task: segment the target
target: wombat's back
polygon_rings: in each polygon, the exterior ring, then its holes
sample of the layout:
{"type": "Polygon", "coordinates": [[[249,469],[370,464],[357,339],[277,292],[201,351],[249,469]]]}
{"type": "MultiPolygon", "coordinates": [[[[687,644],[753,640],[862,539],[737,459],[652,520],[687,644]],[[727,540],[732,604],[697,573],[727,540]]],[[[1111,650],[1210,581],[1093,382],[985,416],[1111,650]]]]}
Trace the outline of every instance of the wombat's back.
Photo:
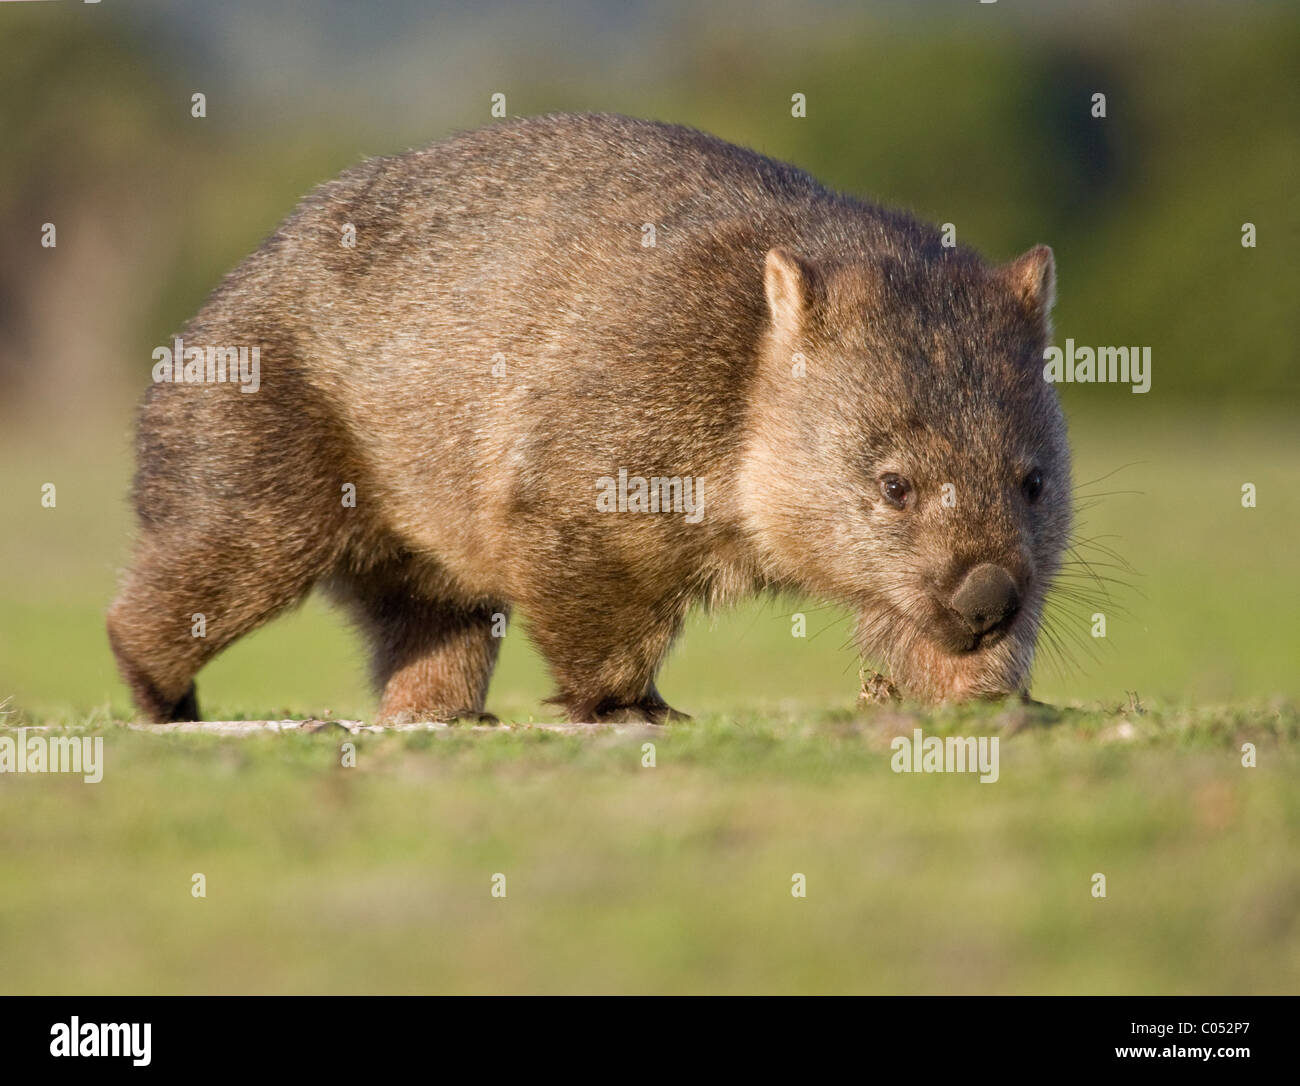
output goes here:
{"type": "Polygon", "coordinates": [[[805,236],[811,252],[835,243],[835,220],[870,212],[831,195],[803,172],[690,129],[609,116],[556,116],[510,122],[450,139],[425,150],[366,162],[313,192],[265,244],[226,279],[187,331],[192,342],[262,343],[262,390],[254,397],[220,394],[195,401],[184,388],[155,389],[141,427],[145,438],[183,416],[185,432],[241,429],[244,416],[258,417],[258,446],[274,446],[266,428],[304,426],[321,414],[330,433],[285,438],[349,452],[338,473],[367,481],[366,512],[412,546],[437,552],[472,580],[477,569],[502,567],[496,541],[514,512],[529,505],[589,503],[592,480],[623,466],[681,474],[725,473],[738,439],[755,345],[763,327],[761,260],[772,239],[805,236]],[[299,404],[305,397],[316,406],[307,420],[299,404]]]}
{"type": "MultiPolygon", "coordinates": [[[[707,475],[719,481],[709,522],[720,532],[735,524],[726,507],[766,313],[762,285],[763,256],[775,244],[793,245],[810,258],[844,259],[876,251],[909,261],[939,250],[938,233],[910,218],[833,194],[802,171],[692,129],[607,115],[561,115],[507,122],[446,140],[427,149],[368,161],[315,190],[268,241],[228,277],[193,323],[189,334],[220,344],[262,343],[262,390],[255,396],[222,395],[179,406],[180,391],[166,388],[145,410],[145,438],[152,413],[185,419],[185,431],[239,429],[254,415],[260,430],[245,439],[272,451],[279,439],[321,449],[333,476],[366,483],[357,515],[411,548],[437,554],[461,580],[504,592],[505,545],[522,509],[590,513],[593,480],[626,467],[638,474],[707,475]]],[[[702,549],[717,543],[702,530],[694,534],[702,549]]]]}

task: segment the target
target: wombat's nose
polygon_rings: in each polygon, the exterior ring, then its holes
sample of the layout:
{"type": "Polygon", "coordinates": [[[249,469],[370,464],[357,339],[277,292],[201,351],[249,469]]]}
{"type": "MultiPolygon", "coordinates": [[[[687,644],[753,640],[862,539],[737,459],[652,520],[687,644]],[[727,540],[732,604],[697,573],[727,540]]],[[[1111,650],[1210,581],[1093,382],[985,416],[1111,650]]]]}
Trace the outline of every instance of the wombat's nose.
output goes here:
{"type": "Polygon", "coordinates": [[[952,597],[951,605],[961,616],[974,634],[980,635],[1009,624],[1019,609],[1020,599],[1014,580],[1006,570],[994,564],[984,563],[973,568],[967,574],[952,597]]]}

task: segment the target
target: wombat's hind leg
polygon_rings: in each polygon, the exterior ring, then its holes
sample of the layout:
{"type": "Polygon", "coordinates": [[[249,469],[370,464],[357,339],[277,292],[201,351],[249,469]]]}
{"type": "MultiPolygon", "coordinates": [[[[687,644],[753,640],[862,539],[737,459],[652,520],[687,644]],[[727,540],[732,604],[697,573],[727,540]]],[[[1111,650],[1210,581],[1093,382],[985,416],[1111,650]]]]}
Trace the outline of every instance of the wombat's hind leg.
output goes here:
{"type": "Polygon", "coordinates": [[[142,715],[154,723],[168,723],[201,720],[193,678],[203,665],[225,647],[301,599],[311,584],[307,570],[268,557],[261,551],[222,547],[208,541],[146,536],[139,543],[130,572],[107,617],[108,636],[120,670],[142,715]]]}
{"type": "Polygon", "coordinates": [[[194,676],[207,657],[207,643],[193,636],[191,618],[176,606],[176,594],[142,561],[138,561],[125,587],[111,606],[107,622],[108,638],[121,674],[141,715],[150,723],[173,723],[200,720],[194,676]]]}
{"type": "Polygon", "coordinates": [[[377,721],[390,724],[465,719],[493,720],[484,710],[487,690],[509,611],[505,605],[486,604],[470,607],[428,599],[396,585],[353,584],[336,593],[352,610],[371,645],[373,682],[383,693],[377,721]]]}
{"type": "Polygon", "coordinates": [[[108,625],[109,640],[122,676],[131,691],[133,700],[143,716],[152,723],[172,723],[196,721],[200,719],[195,685],[192,680],[179,696],[175,695],[176,684],[173,680],[169,687],[167,677],[156,680],[127,648],[125,637],[118,631],[135,624],[130,616],[131,606],[120,598],[112,610],[108,625]]]}

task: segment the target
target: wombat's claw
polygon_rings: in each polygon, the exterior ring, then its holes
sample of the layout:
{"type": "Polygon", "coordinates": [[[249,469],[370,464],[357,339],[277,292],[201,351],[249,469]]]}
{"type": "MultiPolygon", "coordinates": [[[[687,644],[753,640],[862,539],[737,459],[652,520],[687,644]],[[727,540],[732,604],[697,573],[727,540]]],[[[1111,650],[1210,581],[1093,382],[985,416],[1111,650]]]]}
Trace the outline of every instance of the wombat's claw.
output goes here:
{"type": "Polygon", "coordinates": [[[453,714],[448,718],[447,723],[454,724],[467,723],[473,725],[500,726],[501,720],[493,713],[469,710],[463,710],[453,714]]]}
{"type": "Polygon", "coordinates": [[[348,726],[337,720],[330,720],[314,718],[309,718],[300,722],[298,726],[300,731],[313,734],[326,731],[337,731],[350,732],[348,726]]]}
{"type": "Polygon", "coordinates": [[[869,669],[862,669],[859,673],[861,688],[858,701],[859,705],[867,705],[887,703],[901,700],[901,694],[897,687],[883,674],[869,669]]]}
{"type": "Polygon", "coordinates": [[[404,726],[434,722],[451,725],[460,723],[494,725],[500,725],[500,719],[493,714],[471,709],[450,710],[452,711],[439,710],[424,712],[405,710],[395,713],[391,713],[378,719],[376,723],[382,726],[404,726]]]}
{"type": "Polygon", "coordinates": [[[690,721],[690,716],[663,704],[653,704],[640,703],[615,707],[605,710],[599,710],[592,714],[594,722],[604,724],[645,724],[658,725],[690,721]]]}

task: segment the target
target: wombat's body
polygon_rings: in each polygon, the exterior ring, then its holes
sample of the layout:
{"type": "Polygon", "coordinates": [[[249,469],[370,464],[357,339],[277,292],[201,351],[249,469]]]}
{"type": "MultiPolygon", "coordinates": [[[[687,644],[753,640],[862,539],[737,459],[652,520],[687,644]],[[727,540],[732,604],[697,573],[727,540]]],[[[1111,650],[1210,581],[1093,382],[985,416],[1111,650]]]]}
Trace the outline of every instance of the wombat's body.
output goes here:
{"type": "Polygon", "coordinates": [[[383,717],[439,719],[481,711],[505,613],[521,608],[573,720],[664,715],[653,676],[691,603],[791,585],[847,603],[861,614],[863,648],[888,664],[904,687],[931,698],[1016,689],[1027,675],[1043,588],[1056,566],[1068,521],[1064,426],[1039,369],[1051,289],[1050,254],[1040,249],[997,271],[914,220],[828,192],[803,172],[688,129],[604,116],[560,116],[502,124],[413,153],[368,162],[320,188],[221,285],[183,335],[187,346],[260,347],[260,388],[250,395],[234,384],[154,384],[141,411],[136,501],[141,530],[135,562],[108,622],[113,646],[142,711],[159,720],[197,717],[192,677],[210,656],[321,585],[352,608],[372,642],[383,717]],[[974,565],[1007,570],[1018,596],[1003,629],[982,631],[948,601],[974,565]],[[696,507],[648,513],[610,509],[608,486],[625,476],[683,480],[696,507]],[[1047,497],[1016,505],[1026,470],[1049,472],[1047,497]],[[911,506],[882,491],[881,475],[905,477],[911,506]],[[940,503],[942,483],[955,484],[957,505],[940,503]]]}

